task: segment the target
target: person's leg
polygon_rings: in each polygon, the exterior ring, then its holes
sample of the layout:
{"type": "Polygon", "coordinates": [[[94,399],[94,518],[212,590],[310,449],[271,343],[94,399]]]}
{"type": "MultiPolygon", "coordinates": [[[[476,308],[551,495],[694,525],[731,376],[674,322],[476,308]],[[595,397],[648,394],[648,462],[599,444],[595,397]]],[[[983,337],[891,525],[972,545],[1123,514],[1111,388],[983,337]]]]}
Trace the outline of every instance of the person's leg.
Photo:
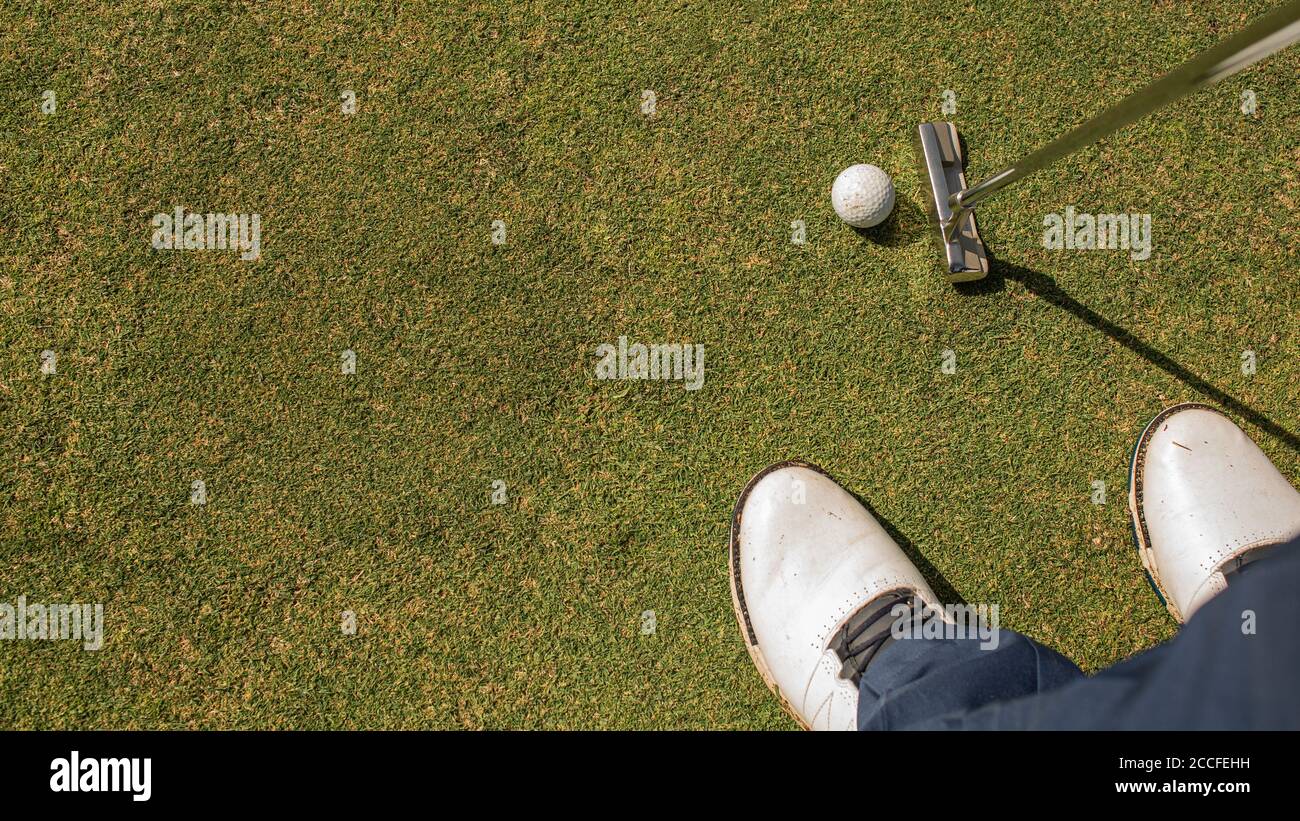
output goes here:
{"type": "Polygon", "coordinates": [[[1179,621],[1205,609],[1176,640],[1085,680],[1068,660],[1023,636],[1003,630],[996,649],[981,649],[979,640],[895,638],[893,608],[938,603],[924,578],[868,511],[819,469],[802,463],[783,463],[763,471],[748,484],[733,513],[730,566],[734,606],[747,649],[765,681],[802,726],[814,728],[1245,727],[1300,726],[1294,691],[1300,680],[1300,651],[1289,631],[1300,624],[1300,544],[1286,544],[1300,538],[1300,496],[1240,429],[1212,409],[1193,405],[1171,408],[1151,422],[1135,450],[1130,495],[1140,556],[1154,586],[1179,621]]]}
{"type": "Polygon", "coordinates": [[[879,654],[861,678],[859,729],[1300,729],[1300,645],[1294,634],[1300,621],[1300,539],[1230,575],[1226,591],[1206,603],[1174,639],[1087,678],[1069,676],[1069,662],[1021,635],[1002,630],[1003,642],[996,651],[980,650],[978,640],[900,640],[879,654]]]}
{"type": "Polygon", "coordinates": [[[1300,681],[1300,645],[1290,633],[1300,622],[1300,542],[1280,543],[1300,535],[1300,497],[1244,433],[1219,413],[1201,406],[1176,406],[1158,416],[1146,429],[1134,453],[1130,496],[1139,551],[1155,586],[1176,618],[1197,614],[1177,638],[1087,679],[1071,682],[1068,661],[1026,638],[1003,630],[1004,641],[996,651],[981,650],[977,641],[910,639],[882,649],[860,680],[859,725],[862,729],[905,728],[1267,728],[1300,726],[1300,701],[1293,696],[1300,681]]]}
{"type": "Polygon", "coordinates": [[[859,679],[858,730],[908,729],[924,726],[946,726],[952,716],[961,717],[986,705],[1043,693],[1083,679],[1083,673],[1065,657],[1021,634],[1000,629],[996,648],[987,648],[979,638],[928,639],[916,638],[895,641],[879,653],[859,679]]]}
{"type": "Polygon", "coordinates": [[[1002,727],[1072,729],[1300,729],[1300,646],[1295,633],[1300,621],[1300,542],[1295,540],[1229,577],[1226,590],[1204,604],[1175,638],[1086,679],[1040,697],[990,705],[967,715],[934,722],[936,726],[991,729],[1002,727]]]}
{"type": "Polygon", "coordinates": [[[994,698],[1012,698],[1057,686],[1082,676],[1076,667],[1059,655],[1009,631],[1001,631],[997,650],[978,650],[980,642],[921,642],[894,638],[895,608],[940,604],[918,570],[867,509],[816,466],[789,461],[770,467],[753,478],[740,496],[733,515],[730,558],[734,608],[746,647],[764,680],[799,724],[810,729],[856,729],[859,725],[859,695],[874,704],[877,693],[859,688],[864,671],[874,675],[880,655],[887,652],[908,663],[880,666],[881,675],[870,680],[891,693],[887,711],[901,724],[958,709],[972,709],[994,698]],[[908,687],[907,677],[925,680],[908,687]]]}

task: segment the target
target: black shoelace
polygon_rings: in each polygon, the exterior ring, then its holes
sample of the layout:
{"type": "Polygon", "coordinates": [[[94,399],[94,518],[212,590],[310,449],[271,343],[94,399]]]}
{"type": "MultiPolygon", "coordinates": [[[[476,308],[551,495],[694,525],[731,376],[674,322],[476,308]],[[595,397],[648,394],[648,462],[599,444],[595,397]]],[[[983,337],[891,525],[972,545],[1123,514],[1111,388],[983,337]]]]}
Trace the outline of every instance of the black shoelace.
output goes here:
{"type": "Polygon", "coordinates": [[[896,605],[903,604],[911,611],[916,594],[909,590],[897,590],[871,600],[846,621],[836,633],[829,646],[842,661],[840,676],[851,681],[855,685],[859,684],[862,673],[883,648],[894,640],[890,630],[894,621],[890,614],[896,605]]]}

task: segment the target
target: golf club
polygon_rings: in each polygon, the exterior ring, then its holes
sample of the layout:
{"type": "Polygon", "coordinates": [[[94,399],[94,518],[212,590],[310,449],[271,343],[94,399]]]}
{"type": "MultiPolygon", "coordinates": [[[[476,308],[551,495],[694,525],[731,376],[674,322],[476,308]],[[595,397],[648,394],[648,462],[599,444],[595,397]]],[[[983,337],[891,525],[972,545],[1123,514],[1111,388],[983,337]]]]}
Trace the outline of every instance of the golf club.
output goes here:
{"type": "Polygon", "coordinates": [[[965,159],[958,133],[952,122],[922,122],[912,137],[918,163],[928,184],[927,209],[947,267],[948,281],[955,283],[981,279],[988,274],[987,251],[979,235],[973,210],[980,202],[1006,186],[1192,92],[1215,83],[1300,40],[1300,0],[1295,0],[1265,15],[1240,32],[1211,47],[1062,136],[978,184],[967,187],[964,171],[965,159]]]}

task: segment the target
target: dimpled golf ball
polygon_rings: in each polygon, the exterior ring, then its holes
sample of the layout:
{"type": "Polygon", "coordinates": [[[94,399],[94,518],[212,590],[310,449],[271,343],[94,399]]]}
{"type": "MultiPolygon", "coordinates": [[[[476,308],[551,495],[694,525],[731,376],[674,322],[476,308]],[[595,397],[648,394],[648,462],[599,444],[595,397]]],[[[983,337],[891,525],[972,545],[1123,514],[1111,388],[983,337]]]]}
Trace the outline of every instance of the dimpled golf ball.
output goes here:
{"type": "Polygon", "coordinates": [[[891,179],[885,171],[871,164],[857,164],[844,169],[834,181],[831,192],[832,203],[837,214],[846,223],[857,228],[870,228],[883,222],[891,213],[895,199],[895,190],[891,179]]]}

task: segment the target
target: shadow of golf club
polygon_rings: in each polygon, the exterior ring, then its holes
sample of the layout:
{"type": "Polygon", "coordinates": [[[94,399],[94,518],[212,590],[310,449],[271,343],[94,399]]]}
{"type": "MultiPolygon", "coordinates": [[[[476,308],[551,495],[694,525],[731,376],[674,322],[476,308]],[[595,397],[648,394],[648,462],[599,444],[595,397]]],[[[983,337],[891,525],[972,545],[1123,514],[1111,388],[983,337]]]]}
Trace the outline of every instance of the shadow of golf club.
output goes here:
{"type": "Polygon", "coordinates": [[[1002,279],[1015,280],[1036,296],[1070,313],[1198,392],[1211,399],[1224,409],[1233,412],[1278,439],[1296,452],[1300,452],[1300,437],[1269,419],[1260,412],[1189,371],[1166,355],[1151,347],[1127,330],[1117,325],[1074,299],[1048,275],[1012,263],[990,258],[990,275],[984,279],[959,289],[964,293],[980,293],[1003,289],[1002,279]],[[998,280],[983,286],[986,280],[998,280]]]}

